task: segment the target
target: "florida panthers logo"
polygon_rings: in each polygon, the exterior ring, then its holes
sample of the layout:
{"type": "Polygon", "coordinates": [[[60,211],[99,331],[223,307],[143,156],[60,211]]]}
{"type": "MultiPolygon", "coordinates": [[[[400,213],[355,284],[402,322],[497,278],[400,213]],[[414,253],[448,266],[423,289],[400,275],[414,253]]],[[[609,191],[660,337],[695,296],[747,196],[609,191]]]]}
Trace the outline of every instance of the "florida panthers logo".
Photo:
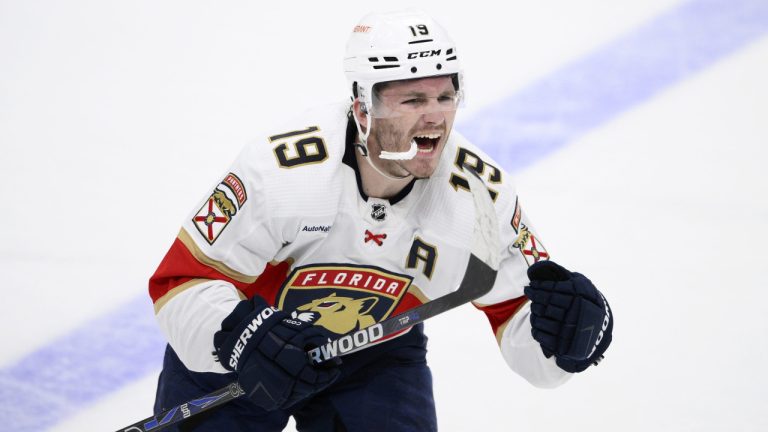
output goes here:
{"type": "Polygon", "coordinates": [[[378,297],[373,296],[358,298],[339,296],[335,292],[328,296],[317,299],[296,309],[298,318],[322,326],[335,333],[342,334],[368,327],[376,322],[373,316],[369,314],[378,301],[378,297]]]}
{"type": "Polygon", "coordinates": [[[402,299],[413,279],[409,276],[393,273],[377,267],[363,266],[320,264],[298,267],[289,276],[277,294],[277,307],[287,311],[294,311],[294,317],[323,327],[330,331],[339,335],[367,327],[390,316],[402,299]]]}

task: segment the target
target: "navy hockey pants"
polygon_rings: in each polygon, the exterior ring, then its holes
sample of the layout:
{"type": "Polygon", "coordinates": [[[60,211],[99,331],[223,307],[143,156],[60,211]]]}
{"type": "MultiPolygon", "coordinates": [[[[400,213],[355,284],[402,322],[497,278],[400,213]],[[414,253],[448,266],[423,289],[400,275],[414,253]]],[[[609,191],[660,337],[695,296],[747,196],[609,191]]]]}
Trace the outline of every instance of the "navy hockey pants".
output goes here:
{"type": "MultiPolygon", "coordinates": [[[[292,415],[300,432],[317,432],[436,431],[437,427],[430,371],[426,363],[426,339],[419,325],[408,334],[387,343],[345,357],[340,379],[332,386],[287,411],[265,412],[243,397],[190,418],[166,430],[183,432],[192,431],[282,431],[292,415]]],[[[234,374],[195,373],[186,369],[171,348],[167,347],[164,362],[164,367],[159,379],[155,408],[156,413],[216,390],[235,380],[234,374]]]]}

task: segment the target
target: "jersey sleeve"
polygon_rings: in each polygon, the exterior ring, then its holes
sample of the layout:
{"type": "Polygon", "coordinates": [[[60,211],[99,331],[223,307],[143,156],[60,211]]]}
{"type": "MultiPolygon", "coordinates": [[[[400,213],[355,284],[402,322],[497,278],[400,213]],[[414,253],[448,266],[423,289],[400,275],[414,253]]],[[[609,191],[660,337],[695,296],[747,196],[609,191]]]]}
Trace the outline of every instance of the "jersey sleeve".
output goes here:
{"type": "Polygon", "coordinates": [[[279,227],[269,216],[269,200],[261,187],[260,169],[250,161],[258,160],[259,153],[247,146],[219,183],[209,190],[184,221],[178,235],[149,282],[149,290],[159,325],[171,346],[188,369],[198,372],[226,373],[213,356],[213,334],[220,329],[220,323],[234,308],[241,299],[249,298],[258,292],[261,296],[268,296],[269,287],[282,280],[288,267],[270,262],[280,248],[283,241],[279,227]]]}
{"type": "Polygon", "coordinates": [[[527,268],[535,262],[549,259],[549,255],[540,238],[522,209],[520,201],[509,175],[494,166],[490,162],[487,171],[498,173],[498,178],[487,182],[495,199],[495,205],[500,226],[501,246],[502,247],[500,268],[493,289],[487,294],[472,303],[485,314],[498,341],[502,355],[510,368],[537,387],[549,388],[558,386],[568,380],[571,375],[558,367],[553,358],[545,358],[538,342],[534,340],[531,333],[529,301],[524,294],[524,288],[529,282],[527,275],[527,268]]]}
{"type": "Polygon", "coordinates": [[[157,320],[169,343],[186,367],[192,371],[226,373],[213,356],[213,336],[224,319],[240,300],[259,295],[272,305],[295,259],[287,250],[297,251],[298,224],[307,217],[306,210],[311,207],[314,218],[336,213],[337,203],[324,193],[338,182],[336,175],[343,151],[348,103],[312,108],[277,126],[282,133],[266,135],[246,146],[219,182],[206,192],[184,221],[180,231],[149,283],[149,292],[154,304],[157,320]]]}

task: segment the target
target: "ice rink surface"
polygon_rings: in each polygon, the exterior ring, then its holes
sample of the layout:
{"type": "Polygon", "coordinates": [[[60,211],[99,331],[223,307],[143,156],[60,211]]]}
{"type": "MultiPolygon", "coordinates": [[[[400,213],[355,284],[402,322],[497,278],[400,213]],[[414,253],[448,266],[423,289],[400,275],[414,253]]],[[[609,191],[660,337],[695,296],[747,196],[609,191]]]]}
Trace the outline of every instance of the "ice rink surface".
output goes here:
{"type": "MultiPolygon", "coordinates": [[[[427,322],[440,428],[445,431],[727,431],[767,431],[768,373],[766,268],[768,229],[768,8],[766,0],[543,1],[535,2],[415,3],[443,23],[456,40],[465,70],[468,99],[456,125],[513,173],[522,204],[556,262],[588,275],[608,297],[615,314],[614,341],[603,362],[555,390],[536,389],[507,369],[484,315],[468,305],[427,322]]],[[[170,245],[191,207],[216,184],[242,146],[284,117],[310,105],[341,100],[347,94],[341,65],[346,37],[361,16],[383,4],[299,2],[110,1],[0,1],[0,185],[2,301],[0,305],[0,431],[110,431],[150,415],[163,345],[146,291],[147,280],[170,245]]],[[[391,0],[386,10],[415,4],[391,0]]]]}

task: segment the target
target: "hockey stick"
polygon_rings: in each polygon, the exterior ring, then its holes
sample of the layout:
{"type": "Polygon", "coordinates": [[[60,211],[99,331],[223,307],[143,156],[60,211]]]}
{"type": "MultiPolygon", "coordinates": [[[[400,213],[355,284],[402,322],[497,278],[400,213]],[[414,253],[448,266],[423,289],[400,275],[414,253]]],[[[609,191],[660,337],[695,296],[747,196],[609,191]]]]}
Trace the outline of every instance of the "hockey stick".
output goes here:
{"type": "MultiPolygon", "coordinates": [[[[448,294],[368,327],[340,337],[308,352],[311,361],[319,363],[364,349],[373,345],[385,338],[430,318],[480,297],[490,291],[495,281],[500,259],[498,224],[494,207],[486,187],[472,169],[465,166],[474,203],[475,219],[471,252],[463,278],[457,290],[448,294]]],[[[118,430],[117,432],[143,432],[159,430],[199,413],[228,402],[245,394],[239,384],[234,382],[205,396],[182,404],[118,430]]]]}

